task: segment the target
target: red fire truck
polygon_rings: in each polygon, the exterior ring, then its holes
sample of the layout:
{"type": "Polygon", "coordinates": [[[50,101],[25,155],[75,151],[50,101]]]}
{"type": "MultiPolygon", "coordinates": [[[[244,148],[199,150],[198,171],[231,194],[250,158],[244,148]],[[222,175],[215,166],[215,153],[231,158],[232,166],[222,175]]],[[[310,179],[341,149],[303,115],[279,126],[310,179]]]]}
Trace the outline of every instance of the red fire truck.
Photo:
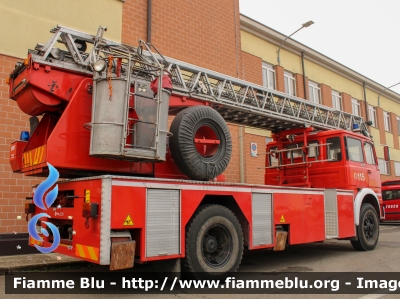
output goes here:
{"type": "Polygon", "coordinates": [[[390,180],[382,183],[382,192],[383,202],[385,210],[385,220],[390,221],[396,220],[400,220],[400,180],[390,180]]]}
{"type": "MultiPolygon", "coordinates": [[[[379,221],[384,215],[378,166],[374,146],[362,118],[203,68],[163,56],[153,46],[141,41],[137,48],[103,39],[104,28],[100,27],[96,36],[60,26],[51,30],[54,35],[45,45],[38,44],[25,61],[17,64],[9,79],[10,94],[23,112],[30,115],[31,131],[11,145],[10,163],[13,171],[29,176],[48,176],[48,163],[54,166],[65,180],[58,181],[58,198],[47,211],[50,216],[37,225],[45,227],[44,221],[49,221],[58,228],[61,238],[57,252],[116,269],[132,267],[135,261],[140,263],[165,260],[183,264],[184,269],[201,277],[217,277],[236,270],[242,260],[243,248],[283,250],[288,245],[323,241],[327,239],[346,239],[358,250],[371,250],[376,247],[379,235],[379,221]],[[265,156],[265,185],[255,185],[224,182],[223,173],[230,160],[233,143],[226,122],[270,130],[275,140],[267,145],[265,156]],[[168,116],[175,116],[169,129],[168,116]]],[[[27,219],[43,211],[27,200],[26,209],[27,219]]],[[[50,247],[54,236],[42,236],[42,240],[31,239],[30,243],[50,247]]]]}

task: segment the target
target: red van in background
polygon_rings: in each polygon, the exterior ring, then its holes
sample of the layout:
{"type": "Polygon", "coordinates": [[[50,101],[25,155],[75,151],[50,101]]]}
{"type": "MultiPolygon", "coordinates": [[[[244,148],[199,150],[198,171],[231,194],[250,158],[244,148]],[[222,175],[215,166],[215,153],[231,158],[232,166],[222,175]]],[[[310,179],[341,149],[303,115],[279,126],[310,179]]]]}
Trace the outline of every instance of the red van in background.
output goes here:
{"type": "Polygon", "coordinates": [[[385,221],[400,220],[400,180],[389,180],[391,181],[386,181],[382,183],[382,195],[385,211],[385,221]]]}

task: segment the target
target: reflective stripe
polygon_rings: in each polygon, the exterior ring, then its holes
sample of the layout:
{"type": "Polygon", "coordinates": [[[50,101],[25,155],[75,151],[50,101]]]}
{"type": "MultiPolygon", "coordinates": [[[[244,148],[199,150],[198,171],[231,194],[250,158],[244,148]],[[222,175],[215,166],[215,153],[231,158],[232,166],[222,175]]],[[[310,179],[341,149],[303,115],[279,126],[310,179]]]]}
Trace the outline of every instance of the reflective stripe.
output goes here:
{"type": "Polygon", "coordinates": [[[76,255],[84,258],[91,259],[91,260],[98,261],[99,254],[99,250],[100,249],[89,246],[85,246],[80,244],[77,244],[76,247],[76,255]]]}

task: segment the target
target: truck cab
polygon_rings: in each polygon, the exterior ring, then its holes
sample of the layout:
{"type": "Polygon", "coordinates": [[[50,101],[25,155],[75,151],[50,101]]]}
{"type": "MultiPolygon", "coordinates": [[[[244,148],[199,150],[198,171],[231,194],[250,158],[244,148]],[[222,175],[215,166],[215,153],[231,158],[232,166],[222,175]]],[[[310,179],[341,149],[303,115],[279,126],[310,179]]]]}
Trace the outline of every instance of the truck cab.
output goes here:
{"type": "Polygon", "coordinates": [[[363,188],[370,188],[380,197],[380,174],[373,142],[370,138],[355,132],[339,130],[315,131],[312,127],[287,130],[274,134],[274,140],[267,145],[265,183],[268,185],[297,186],[316,188],[329,188],[354,190],[355,194],[363,188]]]}

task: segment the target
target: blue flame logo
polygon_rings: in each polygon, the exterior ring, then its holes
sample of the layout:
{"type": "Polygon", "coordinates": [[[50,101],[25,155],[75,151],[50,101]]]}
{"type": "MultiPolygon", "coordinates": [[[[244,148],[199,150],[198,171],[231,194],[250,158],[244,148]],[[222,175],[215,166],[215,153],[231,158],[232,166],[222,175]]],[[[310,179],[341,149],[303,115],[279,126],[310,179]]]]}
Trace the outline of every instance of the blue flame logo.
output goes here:
{"type": "MultiPolygon", "coordinates": [[[[59,172],[49,163],[47,163],[49,171],[49,175],[47,179],[37,186],[33,197],[33,201],[36,206],[43,210],[46,210],[51,207],[57,197],[58,191],[58,184],[51,190],[47,194],[44,201],[43,200],[44,195],[57,181],[59,177],[59,172]]],[[[34,245],[40,252],[45,253],[49,253],[55,250],[59,246],[60,242],[60,234],[56,226],[50,222],[44,221],[44,222],[51,231],[53,236],[53,242],[51,247],[42,247],[34,243],[34,245]]],[[[28,224],[28,231],[30,236],[37,241],[41,242],[45,241],[37,234],[36,227],[39,218],[44,217],[51,218],[51,216],[45,213],[40,213],[31,218],[28,224]]],[[[49,232],[43,228],[41,228],[41,232],[44,236],[49,237],[49,232]]]]}
{"type": "Polygon", "coordinates": [[[59,177],[59,174],[57,170],[49,163],[47,163],[49,170],[49,175],[47,179],[40,184],[38,186],[34,194],[33,199],[34,204],[41,209],[46,210],[52,205],[56,198],[58,193],[58,185],[56,185],[51,191],[50,190],[46,196],[45,201],[47,207],[46,208],[43,201],[43,197],[46,191],[48,191],[54,183],[56,183],[59,177]]]}
{"type": "MultiPolygon", "coordinates": [[[[51,231],[53,235],[53,244],[49,247],[42,247],[36,244],[33,245],[38,249],[36,250],[38,250],[43,253],[49,253],[53,251],[59,246],[60,242],[60,235],[58,230],[56,226],[50,222],[44,221],[44,222],[51,231]]],[[[38,220],[42,217],[46,217],[50,218],[49,214],[44,213],[40,213],[31,218],[31,219],[28,224],[28,231],[30,236],[37,241],[41,242],[45,241],[38,235],[38,233],[36,230],[36,225],[38,220]]],[[[48,231],[43,228],[41,228],[41,232],[44,236],[48,237],[49,235],[48,231]]]]}

